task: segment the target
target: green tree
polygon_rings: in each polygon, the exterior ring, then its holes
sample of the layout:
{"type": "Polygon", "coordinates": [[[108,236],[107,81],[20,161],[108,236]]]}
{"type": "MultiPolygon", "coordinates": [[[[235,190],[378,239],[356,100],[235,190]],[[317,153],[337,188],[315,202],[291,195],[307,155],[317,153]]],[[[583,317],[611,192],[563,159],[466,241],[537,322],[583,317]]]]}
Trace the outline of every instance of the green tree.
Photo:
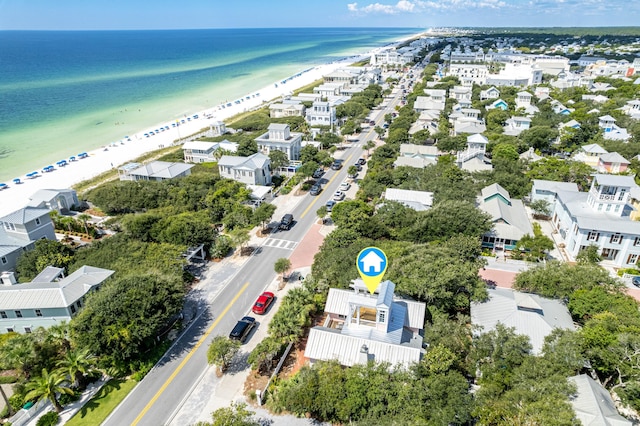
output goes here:
{"type": "Polygon", "coordinates": [[[322,205],[316,212],[316,214],[323,222],[323,224],[328,213],[328,209],[327,209],[326,205],[322,205]]]}
{"type": "Polygon", "coordinates": [[[543,233],[539,224],[534,222],[533,225],[533,236],[526,234],[518,241],[517,246],[518,249],[525,252],[525,257],[530,261],[540,261],[546,258],[547,253],[554,248],[554,244],[552,240],[543,233]]]}
{"type": "Polygon", "coordinates": [[[67,375],[74,386],[82,390],[86,387],[85,376],[91,372],[94,368],[97,360],[87,349],[82,350],[76,349],[66,352],[64,357],[57,362],[58,371],[62,371],[67,375]]]}
{"type": "Polygon", "coordinates": [[[579,264],[590,264],[595,265],[599,263],[602,259],[599,253],[599,247],[595,244],[590,244],[585,248],[579,251],[578,255],[577,255],[576,259],[579,264]]]}
{"type": "Polygon", "coordinates": [[[47,369],[43,369],[40,376],[35,378],[28,382],[25,388],[27,392],[25,396],[25,400],[34,400],[49,399],[53,405],[56,412],[60,413],[63,408],[58,399],[57,394],[63,394],[72,395],[73,391],[69,387],[65,385],[66,379],[64,375],[56,371],[49,373],[47,369]]]}
{"type": "Polygon", "coordinates": [[[207,359],[209,364],[215,364],[221,373],[224,373],[228,368],[232,359],[240,349],[241,343],[240,341],[230,339],[224,336],[215,336],[211,342],[207,351],[207,359]]]}
{"type": "Polygon", "coordinates": [[[216,237],[216,232],[210,223],[208,215],[204,210],[199,212],[187,212],[176,215],[166,217],[158,222],[155,227],[154,232],[157,236],[157,240],[161,242],[188,247],[195,247],[201,244],[205,244],[205,249],[209,250],[216,237]]]}
{"type": "Polygon", "coordinates": [[[539,199],[531,202],[530,206],[535,216],[542,217],[549,217],[551,213],[551,205],[547,200],[543,199],[539,199]]]}
{"type": "Polygon", "coordinates": [[[473,204],[463,201],[443,201],[438,203],[418,217],[414,226],[414,231],[413,233],[415,242],[441,241],[456,235],[460,234],[479,237],[490,230],[492,227],[491,219],[489,215],[477,209],[473,204]]]}
{"type": "Polygon", "coordinates": [[[274,361],[277,357],[283,351],[284,345],[283,343],[272,337],[267,337],[260,342],[251,352],[247,360],[253,369],[261,373],[270,371],[274,366],[274,361]]]}
{"type": "Polygon", "coordinates": [[[17,262],[16,269],[19,275],[20,281],[27,282],[32,280],[39,273],[48,266],[52,266],[67,269],[73,259],[74,251],[67,246],[54,240],[42,239],[35,242],[35,248],[22,253],[17,262]]]}
{"type": "Polygon", "coordinates": [[[358,171],[356,166],[355,165],[351,165],[347,170],[349,176],[356,176],[358,171]]]}
{"type": "Polygon", "coordinates": [[[291,261],[287,258],[278,258],[274,264],[274,270],[277,274],[281,274],[282,279],[284,280],[284,277],[291,267],[291,261]]]}
{"type": "Polygon", "coordinates": [[[271,220],[276,210],[276,206],[269,203],[263,202],[255,209],[253,213],[253,217],[254,221],[261,224],[263,231],[266,227],[266,223],[271,220]]]}
{"type": "Polygon", "coordinates": [[[262,422],[254,419],[253,416],[253,412],[247,409],[247,405],[243,403],[238,403],[232,402],[231,406],[217,409],[212,413],[213,423],[204,423],[202,422],[196,423],[196,426],[259,426],[263,424],[262,422]]]}
{"type": "Polygon", "coordinates": [[[83,213],[79,215],[78,214],[77,219],[83,224],[85,231],[86,232],[84,233],[89,234],[89,232],[87,224],[88,221],[91,220],[91,216],[87,214],[83,213]]]}
{"type": "Polygon", "coordinates": [[[248,229],[237,228],[229,232],[229,236],[233,245],[239,248],[239,252],[242,254],[244,246],[249,242],[251,238],[248,229]]]}
{"type": "Polygon", "coordinates": [[[511,144],[507,143],[499,143],[494,146],[492,151],[493,159],[505,159],[514,161],[519,159],[519,155],[517,150],[515,146],[511,144]]]}
{"type": "Polygon", "coordinates": [[[535,126],[523,131],[519,136],[520,139],[525,142],[528,146],[538,150],[544,150],[549,148],[553,141],[557,139],[558,135],[558,130],[547,126],[535,126]]]}
{"type": "Polygon", "coordinates": [[[271,164],[272,170],[276,171],[281,168],[285,167],[289,164],[289,160],[287,155],[284,151],[276,150],[271,150],[269,153],[269,157],[271,164]]]}
{"type": "Polygon", "coordinates": [[[257,142],[253,139],[240,140],[237,151],[237,155],[247,157],[254,154],[258,152],[257,142]]]}

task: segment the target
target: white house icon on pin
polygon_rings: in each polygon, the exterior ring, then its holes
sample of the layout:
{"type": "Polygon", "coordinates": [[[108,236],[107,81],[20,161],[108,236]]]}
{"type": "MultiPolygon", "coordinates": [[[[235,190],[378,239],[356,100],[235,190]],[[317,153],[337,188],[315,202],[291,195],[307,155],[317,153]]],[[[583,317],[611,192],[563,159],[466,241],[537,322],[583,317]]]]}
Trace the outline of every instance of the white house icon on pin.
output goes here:
{"type": "Polygon", "coordinates": [[[374,251],[371,251],[365,255],[360,261],[363,265],[362,269],[363,273],[382,273],[382,263],[386,260],[381,257],[374,251]]]}

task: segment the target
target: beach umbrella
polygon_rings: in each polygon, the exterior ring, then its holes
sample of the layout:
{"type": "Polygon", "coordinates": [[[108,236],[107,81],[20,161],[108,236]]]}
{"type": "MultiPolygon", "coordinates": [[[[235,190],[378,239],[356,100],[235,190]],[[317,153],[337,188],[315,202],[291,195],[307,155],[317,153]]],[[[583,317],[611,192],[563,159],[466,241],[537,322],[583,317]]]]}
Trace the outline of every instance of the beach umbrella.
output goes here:
{"type": "Polygon", "coordinates": [[[8,185],[4,183],[0,183],[0,190],[3,189],[8,188],[8,185]]]}
{"type": "Polygon", "coordinates": [[[22,181],[18,178],[14,178],[13,181],[14,184],[20,184],[21,182],[22,181]]]}

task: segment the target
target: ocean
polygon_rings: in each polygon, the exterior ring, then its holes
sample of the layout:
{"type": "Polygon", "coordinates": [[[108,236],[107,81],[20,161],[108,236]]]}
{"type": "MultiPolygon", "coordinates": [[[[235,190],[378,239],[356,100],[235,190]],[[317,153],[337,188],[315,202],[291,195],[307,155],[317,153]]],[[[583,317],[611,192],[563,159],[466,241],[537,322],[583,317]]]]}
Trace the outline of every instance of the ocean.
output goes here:
{"type": "Polygon", "coordinates": [[[229,29],[142,31],[0,31],[0,183],[58,160],[112,143],[148,127],[206,109],[255,91],[311,67],[370,50],[421,31],[414,28],[289,28],[285,29],[229,29]]]}

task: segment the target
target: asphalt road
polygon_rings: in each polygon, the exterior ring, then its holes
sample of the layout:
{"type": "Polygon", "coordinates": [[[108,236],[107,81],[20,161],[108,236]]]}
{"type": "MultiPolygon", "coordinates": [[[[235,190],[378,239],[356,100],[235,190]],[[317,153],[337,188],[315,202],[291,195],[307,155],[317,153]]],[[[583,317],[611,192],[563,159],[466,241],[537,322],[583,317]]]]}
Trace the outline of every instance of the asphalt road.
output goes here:
{"type": "MultiPolygon", "coordinates": [[[[307,195],[292,212],[296,223],[290,230],[277,232],[265,240],[240,269],[221,272],[204,283],[200,292],[191,295],[199,307],[199,314],[160,361],[113,412],[103,424],[108,426],[139,425],[157,426],[165,424],[176,411],[207,367],[206,353],[210,340],[217,335],[228,335],[238,319],[246,315],[251,315],[250,310],[255,300],[275,277],[273,265],[278,258],[289,257],[293,249],[304,237],[317,217],[315,212],[331,198],[341,182],[347,178],[347,170],[362,154],[364,144],[377,136],[371,126],[362,132],[359,141],[352,143],[342,156],[344,166],[338,171],[329,169],[321,179],[323,190],[318,196],[307,195]]],[[[373,113],[377,125],[382,125],[385,114],[392,112],[402,95],[400,89],[385,109],[373,113]]]]}

